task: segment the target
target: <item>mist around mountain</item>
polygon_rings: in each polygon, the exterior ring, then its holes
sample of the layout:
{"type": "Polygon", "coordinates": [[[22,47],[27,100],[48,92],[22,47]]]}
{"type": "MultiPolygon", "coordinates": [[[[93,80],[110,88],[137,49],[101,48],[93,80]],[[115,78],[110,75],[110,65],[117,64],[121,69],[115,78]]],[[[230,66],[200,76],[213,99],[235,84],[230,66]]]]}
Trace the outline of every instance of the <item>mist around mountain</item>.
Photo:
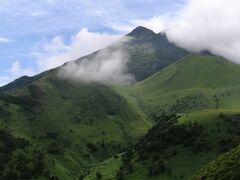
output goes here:
{"type": "Polygon", "coordinates": [[[24,76],[5,86],[0,88],[0,140],[1,144],[0,153],[1,162],[0,167],[0,179],[6,180],[19,179],[70,179],[118,179],[140,180],[151,179],[238,179],[239,156],[240,130],[239,106],[240,94],[240,65],[231,62],[223,58],[204,52],[198,54],[189,52],[169,42],[164,32],[157,34],[150,30],[143,27],[138,27],[117,42],[106,48],[67,63],[60,67],[42,73],[33,77],[24,76]]]}

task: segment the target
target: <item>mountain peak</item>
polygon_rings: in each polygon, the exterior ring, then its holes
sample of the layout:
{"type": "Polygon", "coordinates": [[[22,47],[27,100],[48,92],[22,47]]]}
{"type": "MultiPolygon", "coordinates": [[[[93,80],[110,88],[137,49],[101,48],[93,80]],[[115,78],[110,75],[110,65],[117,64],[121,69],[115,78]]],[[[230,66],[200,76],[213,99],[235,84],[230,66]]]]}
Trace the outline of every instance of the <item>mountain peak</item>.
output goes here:
{"type": "Polygon", "coordinates": [[[131,36],[135,37],[135,36],[150,35],[156,35],[156,33],[155,33],[151,30],[142,26],[139,26],[133,30],[127,35],[131,36]]]}

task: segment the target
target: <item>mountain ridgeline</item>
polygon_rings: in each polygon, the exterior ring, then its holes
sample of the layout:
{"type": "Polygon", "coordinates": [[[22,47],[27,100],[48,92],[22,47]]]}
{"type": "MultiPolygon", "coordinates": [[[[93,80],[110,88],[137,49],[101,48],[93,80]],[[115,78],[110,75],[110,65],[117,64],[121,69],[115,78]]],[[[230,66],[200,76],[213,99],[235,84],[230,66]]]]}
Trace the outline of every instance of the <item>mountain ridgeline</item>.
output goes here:
{"type": "Polygon", "coordinates": [[[186,50],[178,47],[174,44],[169,42],[166,35],[162,33],[157,34],[150,30],[143,27],[138,27],[126,36],[133,38],[128,42],[128,43],[130,58],[128,65],[128,69],[130,73],[134,74],[135,78],[139,81],[144,79],[152,75],[165,67],[166,67],[181,58],[189,54],[186,50]]]}
{"type": "Polygon", "coordinates": [[[76,64],[84,59],[95,59],[101,51],[124,48],[129,57],[127,64],[128,73],[134,75],[137,82],[130,85],[110,85],[93,82],[89,83],[70,81],[66,79],[59,78],[58,72],[61,67],[47,71],[32,77],[24,76],[5,86],[0,88],[0,179],[7,180],[19,179],[74,180],[114,179],[121,180],[131,180],[164,179],[168,180],[183,179],[201,180],[206,179],[221,179],[234,180],[240,178],[238,171],[239,166],[240,122],[240,66],[225,59],[207,53],[193,54],[169,42],[164,32],[157,34],[150,30],[143,27],[138,27],[125,36],[129,39],[118,47],[116,42],[108,47],[76,60],[76,64]]]}

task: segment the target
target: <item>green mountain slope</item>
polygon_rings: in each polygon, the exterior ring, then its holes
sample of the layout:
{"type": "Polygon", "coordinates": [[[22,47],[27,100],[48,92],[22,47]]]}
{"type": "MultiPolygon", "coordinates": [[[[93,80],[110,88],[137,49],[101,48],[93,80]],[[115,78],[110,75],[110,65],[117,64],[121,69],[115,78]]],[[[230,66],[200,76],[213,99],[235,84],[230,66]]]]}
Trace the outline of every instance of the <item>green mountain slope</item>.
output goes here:
{"type": "Polygon", "coordinates": [[[148,130],[151,126],[146,117],[141,113],[139,108],[135,108],[133,103],[124,98],[117,93],[110,87],[103,85],[94,83],[90,84],[74,83],[56,78],[56,71],[49,71],[49,72],[24,86],[7,91],[3,91],[0,95],[0,105],[1,115],[0,127],[10,131],[14,136],[24,138],[30,142],[33,148],[37,148],[46,158],[45,172],[49,169],[53,175],[56,175],[64,179],[73,179],[78,177],[87,168],[92,164],[100,162],[121,151],[130,143],[134,142],[148,130]]]}
{"type": "MultiPolygon", "coordinates": [[[[95,83],[86,84],[82,83],[74,83],[67,80],[62,80],[57,77],[58,68],[42,73],[33,77],[24,76],[5,86],[0,88],[0,129],[5,129],[9,134],[15,138],[21,137],[30,143],[30,151],[39,151],[43,156],[41,161],[44,165],[41,172],[38,176],[50,178],[55,175],[64,179],[73,179],[82,174],[86,174],[89,167],[106,159],[117,153],[122,152],[127,145],[136,142],[140,136],[144,135],[152,125],[135,100],[120,88],[103,85],[95,83]]],[[[157,34],[143,27],[138,27],[126,36],[130,39],[123,45],[127,47],[130,58],[128,66],[129,72],[134,74],[137,80],[142,79],[149,76],[188,53],[184,50],[175,46],[167,40],[165,35],[157,34]]],[[[20,178],[21,173],[16,169],[11,170],[6,163],[2,165],[5,170],[10,170],[10,174],[16,173],[17,178],[20,178]]],[[[100,50],[75,61],[80,61],[83,59],[94,59],[101,50],[100,50]]],[[[122,49],[115,44],[106,48],[105,50],[122,49]]],[[[8,160],[13,161],[14,157],[8,160]]],[[[25,179],[30,179],[33,177],[28,177],[25,179]]],[[[31,157],[23,156],[31,159],[31,157]]]]}
{"type": "MultiPolygon", "coordinates": [[[[215,177],[224,172],[233,172],[235,167],[238,167],[236,159],[233,166],[228,169],[227,165],[223,165],[220,170],[215,172],[217,165],[209,165],[196,176],[193,176],[209,163],[217,158],[222,154],[230,150],[240,144],[240,139],[239,132],[240,128],[239,113],[239,104],[240,66],[222,58],[209,55],[198,54],[191,54],[150,77],[130,87],[126,87],[125,92],[129,92],[130,96],[135,97],[140,106],[151,118],[156,124],[139,142],[132,146],[119,158],[113,158],[108,160],[101,165],[97,165],[91,169],[91,174],[85,179],[94,179],[97,172],[107,179],[138,179],[189,179],[193,177],[213,176],[215,177]],[[170,117],[168,114],[174,114],[170,117]]],[[[227,164],[229,160],[227,155],[225,159],[227,164]]],[[[237,151],[235,157],[239,156],[237,151]]]]}
{"type": "Polygon", "coordinates": [[[227,180],[225,179],[232,180],[236,180],[240,178],[240,170],[239,172],[240,164],[240,148],[239,146],[228,152],[226,153],[220,157],[216,160],[210,163],[205,168],[195,175],[192,179],[195,180],[199,180],[204,179],[208,180],[212,179],[227,180]]]}
{"type": "MultiPolygon", "coordinates": [[[[115,179],[116,177],[128,180],[149,179],[162,179],[166,180],[179,179],[189,179],[196,173],[204,167],[210,162],[214,160],[223,153],[237,146],[240,142],[240,137],[238,133],[240,129],[239,113],[235,111],[228,111],[222,112],[214,110],[215,111],[206,111],[196,112],[178,117],[174,115],[160,117],[158,122],[144,137],[140,139],[138,143],[130,148],[123,154],[121,158],[110,159],[100,166],[99,165],[90,170],[93,172],[85,179],[94,179],[96,172],[100,173],[107,179],[115,179]]],[[[225,171],[224,166],[221,171],[225,171]]],[[[238,162],[236,158],[236,167],[238,162]]],[[[237,158],[240,154],[236,154],[237,158]]]]}
{"type": "Polygon", "coordinates": [[[132,95],[136,97],[144,108],[149,110],[150,113],[154,108],[157,113],[160,109],[172,112],[187,112],[202,109],[237,109],[237,105],[239,105],[239,100],[240,96],[239,92],[240,78],[240,66],[222,58],[213,56],[191,54],[171,65],[147,79],[136,84],[134,88],[131,89],[132,95]]]}
{"type": "Polygon", "coordinates": [[[129,56],[130,54],[130,59],[128,63],[128,71],[135,75],[136,80],[142,80],[152,75],[167,66],[188,54],[190,54],[185,50],[178,47],[172,43],[169,42],[165,34],[161,33],[157,34],[150,30],[140,26],[135,29],[130,33],[126,36],[132,39],[126,43],[129,56]]]}
{"type": "MultiPolygon", "coordinates": [[[[130,59],[128,63],[128,71],[136,76],[136,80],[143,80],[133,85],[125,86],[113,86],[96,83],[78,83],[67,80],[59,79],[57,75],[58,68],[45,72],[33,77],[22,77],[0,89],[0,176],[4,179],[84,179],[127,179],[131,180],[152,179],[188,179],[193,177],[212,176],[216,177],[227,170],[223,164],[221,172],[215,170],[219,163],[219,159],[206,167],[211,162],[224,153],[238,146],[240,142],[239,132],[240,128],[239,114],[240,96],[240,66],[222,58],[203,54],[191,54],[169,42],[164,34],[157,34],[143,27],[139,27],[127,35],[131,39],[124,44],[127,48],[130,59]]],[[[101,50],[76,60],[80,61],[85,58],[94,59],[101,50]]],[[[122,48],[115,45],[107,47],[108,50],[122,48]]],[[[228,165],[228,160],[231,155],[222,157],[228,165]]],[[[238,149],[235,153],[234,157],[238,157],[238,149]]]]}

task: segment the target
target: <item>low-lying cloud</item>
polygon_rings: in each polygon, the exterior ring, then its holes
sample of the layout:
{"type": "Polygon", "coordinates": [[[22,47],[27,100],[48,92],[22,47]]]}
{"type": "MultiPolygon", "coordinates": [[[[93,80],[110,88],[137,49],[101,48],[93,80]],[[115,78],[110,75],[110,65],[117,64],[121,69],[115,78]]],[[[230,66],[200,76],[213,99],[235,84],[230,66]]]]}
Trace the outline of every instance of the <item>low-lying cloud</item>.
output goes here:
{"type": "Polygon", "coordinates": [[[165,30],[170,41],[175,43],[180,46],[190,50],[197,51],[208,50],[215,54],[220,55],[224,57],[234,61],[240,63],[240,55],[239,51],[240,47],[240,13],[239,9],[240,5],[240,0],[189,0],[184,8],[180,10],[177,16],[171,20],[165,23],[165,30]]]}
{"type": "Polygon", "coordinates": [[[0,43],[8,43],[12,42],[12,40],[7,38],[1,37],[0,35],[0,43]]]}
{"type": "Polygon", "coordinates": [[[127,64],[129,60],[128,54],[124,46],[129,39],[124,37],[117,43],[107,48],[97,52],[96,54],[86,58],[82,58],[76,61],[69,62],[60,68],[59,73],[59,78],[70,79],[75,81],[92,82],[98,82],[106,84],[129,84],[135,81],[133,75],[129,74],[127,70],[127,64]]]}
{"type": "Polygon", "coordinates": [[[44,43],[42,44],[40,48],[40,53],[36,54],[38,55],[38,63],[39,71],[42,71],[57,67],[69,61],[74,60],[98,50],[106,47],[112,43],[120,39],[121,35],[114,35],[106,33],[102,33],[90,32],[87,28],[83,28],[76,34],[71,37],[70,43],[65,43],[63,38],[59,36],[52,38],[50,42],[44,43]]]}
{"type": "Polygon", "coordinates": [[[197,52],[205,50],[208,50],[214,54],[222,56],[235,62],[240,63],[240,11],[239,9],[240,5],[240,0],[186,0],[185,4],[181,5],[179,11],[161,16],[155,16],[147,20],[130,20],[128,24],[122,24],[108,23],[114,29],[121,32],[125,32],[124,30],[128,30],[140,25],[144,26],[158,33],[164,30],[169,40],[179,46],[192,51],[197,52]]]}
{"type": "MultiPolygon", "coordinates": [[[[239,9],[240,5],[240,0],[186,0],[186,2],[179,11],[171,15],[155,16],[149,20],[130,20],[128,24],[107,23],[111,28],[122,33],[128,32],[140,24],[156,32],[164,31],[170,41],[188,50],[196,52],[208,50],[214,54],[222,56],[235,62],[240,63],[240,13],[239,9]]],[[[66,64],[60,69],[59,74],[62,78],[65,78],[87,82],[118,83],[130,83],[134,81],[133,76],[127,72],[128,55],[124,48],[106,48],[90,58],[83,58],[77,61],[73,61],[66,64]]],[[[61,37],[56,37],[48,44],[44,46],[45,51],[39,61],[39,66],[44,70],[56,67],[68,61],[73,60],[109,45],[119,39],[120,35],[105,34],[89,32],[87,28],[83,28],[79,33],[72,37],[70,44],[66,45],[61,37]]]]}

